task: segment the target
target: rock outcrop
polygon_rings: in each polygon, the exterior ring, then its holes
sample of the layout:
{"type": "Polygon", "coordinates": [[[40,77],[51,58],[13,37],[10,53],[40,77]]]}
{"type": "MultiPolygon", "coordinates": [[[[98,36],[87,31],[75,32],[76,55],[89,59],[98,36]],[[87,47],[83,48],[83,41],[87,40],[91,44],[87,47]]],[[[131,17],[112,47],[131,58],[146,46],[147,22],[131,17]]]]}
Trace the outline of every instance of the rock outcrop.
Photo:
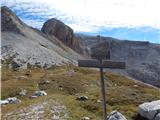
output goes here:
{"type": "Polygon", "coordinates": [[[54,18],[47,20],[44,24],[41,30],[41,31],[52,39],[55,36],[56,37],[63,43],[77,52],[83,54],[83,55],[87,55],[86,51],[82,44],[79,40],[74,34],[74,31],[71,29],[73,28],[71,28],[59,20],[58,20],[54,18]]]}
{"type": "Polygon", "coordinates": [[[47,20],[44,24],[41,31],[46,34],[51,36],[55,36],[56,37],[60,40],[65,44],[70,47],[72,47],[74,42],[73,39],[73,31],[70,27],[66,25],[62,22],[56,19],[52,18],[52,19],[47,20]]]}
{"type": "Polygon", "coordinates": [[[160,100],[156,100],[158,101],[155,101],[144,103],[140,105],[139,106],[139,112],[140,116],[147,118],[149,120],[160,120],[160,100]]]}
{"type": "Polygon", "coordinates": [[[14,14],[15,13],[11,11],[8,7],[4,6],[2,7],[1,8],[1,19],[2,17],[1,24],[1,30],[4,31],[8,31],[17,33],[21,33],[20,27],[21,29],[24,25],[24,23],[14,14]]]}

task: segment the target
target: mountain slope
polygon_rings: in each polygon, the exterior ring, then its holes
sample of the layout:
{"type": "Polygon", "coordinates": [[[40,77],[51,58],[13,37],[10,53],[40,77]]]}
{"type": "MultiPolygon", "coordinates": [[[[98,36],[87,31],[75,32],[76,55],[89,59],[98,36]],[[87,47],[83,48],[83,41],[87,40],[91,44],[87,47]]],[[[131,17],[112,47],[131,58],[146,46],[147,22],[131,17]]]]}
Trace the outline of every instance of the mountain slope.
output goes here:
{"type": "Polygon", "coordinates": [[[79,38],[90,52],[90,53],[96,49],[102,49],[102,50],[107,52],[107,50],[109,50],[111,55],[111,59],[114,60],[116,60],[125,61],[127,66],[126,65],[125,75],[129,74],[129,76],[131,76],[144,82],[160,87],[160,44],[153,44],[148,42],[132,41],[124,40],[120,40],[109,37],[101,37],[101,40],[99,41],[96,40],[98,39],[94,36],[77,35],[77,38],[79,38]]]}
{"type": "Polygon", "coordinates": [[[18,67],[27,67],[27,65],[34,65],[42,67],[50,67],[59,64],[63,64],[68,62],[72,62],[75,63],[78,58],[81,58],[81,56],[69,48],[64,45],[55,37],[52,39],[52,43],[41,31],[35,29],[28,26],[24,23],[8,8],[4,6],[4,7],[1,8],[1,12],[2,16],[1,15],[2,21],[2,63],[6,64],[10,64],[9,66],[17,68],[18,67]]]}

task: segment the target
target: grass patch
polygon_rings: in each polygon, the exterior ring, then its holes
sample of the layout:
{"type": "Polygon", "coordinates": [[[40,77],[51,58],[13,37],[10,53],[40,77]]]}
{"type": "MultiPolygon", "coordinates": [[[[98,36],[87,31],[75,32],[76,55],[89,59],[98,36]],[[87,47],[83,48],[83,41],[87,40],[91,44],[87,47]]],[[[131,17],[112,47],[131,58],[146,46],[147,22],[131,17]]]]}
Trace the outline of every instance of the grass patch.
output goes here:
{"type": "MultiPolygon", "coordinates": [[[[48,99],[53,99],[58,101],[64,104],[67,108],[69,112],[69,120],[80,120],[83,116],[87,116],[94,120],[101,120],[102,114],[101,103],[97,102],[97,100],[101,100],[100,88],[99,77],[99,72],[95,70],[88,69],[76,67],[71,65],[66,65],[62,66],[55,66],[51,69],[46,70],[38,68],[34,69],[12,71],[12,70],[2,68],[2,98],[3,99],[13,96],[16,96],[22,100],[22,103],[18,104],[9,105],[2,107],[2,114],[22,108],[32,104],[39,103],[48,99]],[[38,99],[31,100],[28,98],[34,91],[40,89],[45,90],[48,94],[47,96],[36,98],[38,99]],[[85,101],[76,101],[76,97],[80,95],[85,95],[89,97],[89,100],[85,101]],[[27,96],[23,97],[19,96],[18,94],[21,88],[25,88],[28,92],[27,96]],[[42,83],[45,79],[50,82],[48,84],[42,83]],[[72,74],[69,73],[72,72],[72,74]]],[[[129,119],[135,119],[136,113],[137,115],[138,105],[144,102],[146,102],[160,99],[160,90],[145,85],[136,81],[136,82],[125,77],[108,72],[105,74],[106,84],[107,111],[108,113],[114,110],[117,110],[123,114],[129,119]]]]}

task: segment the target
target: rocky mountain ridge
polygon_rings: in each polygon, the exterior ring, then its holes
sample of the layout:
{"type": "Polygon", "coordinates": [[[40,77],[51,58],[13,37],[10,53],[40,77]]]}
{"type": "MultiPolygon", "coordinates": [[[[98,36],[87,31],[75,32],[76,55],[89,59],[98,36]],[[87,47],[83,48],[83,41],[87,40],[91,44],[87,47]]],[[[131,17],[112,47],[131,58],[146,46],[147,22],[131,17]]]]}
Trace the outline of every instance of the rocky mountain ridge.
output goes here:
{"type": "Polygon", "coordinates": [[[9,8],[4,6],[5,7],[1,7],[2,30],[2,59],[2,65],[8,65],[8,66],[13,68],[17,68],[21,67],[22,68],[26,68],[30,66],[35,66],[47,68],[56,65],[58,65],[66,63],[76,63],[77,58],[78,59],[83,57],[82,56],[78,54],[71,49],[67,47],[55,37],[52,37],[52,41],[44,34],[40,31],[36,29],[32,28],[21,21],[9,8]]]}
{"type": "Polygon", "coordinates": [[[144,42],[140,41],[136,41],[120,40],[114,38],[108,37],[104,37],[102,36],[100,40],[99,39],[98,41],[96,36],[89,36],[81,35],[77,34],[77,38],[79,38],[90,52],[88,53],[90,53],[96,49],[100,49],[105,52],[110,51],[111,59],[112,60],[124,61],[126,62],[126,66],[125,75],[127,74],[128,75],[147,83],[160,87],[160,44],[156,44],[150,43],[146,41],[144,42]]]}

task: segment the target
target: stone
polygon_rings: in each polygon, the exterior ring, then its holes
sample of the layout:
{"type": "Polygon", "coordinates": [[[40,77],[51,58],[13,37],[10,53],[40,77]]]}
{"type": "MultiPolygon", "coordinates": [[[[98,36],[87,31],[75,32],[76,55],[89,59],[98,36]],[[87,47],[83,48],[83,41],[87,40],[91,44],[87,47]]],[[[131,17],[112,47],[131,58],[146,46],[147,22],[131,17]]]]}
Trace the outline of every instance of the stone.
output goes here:
{"type": "Polygon", "coordinates": [[[90,99],[86,96],[79,96],[75,99],[77,100],[84,101],[90,99]]]}
{"type": "Polygon", "coordinates": [[[21,92],[20,90],[19,95],[24,96],[27,94],[27,90],[23,89],[21,89],[21,92]]]}
{"type": "Polygon", "coordinates": [[[155,116],[154,120],[160,120],[160,113],[159,113],[155,116]]]}
{"type": "Polygon", "coordinates": [[[137,88],[139,86],[137,85],[133,85],[133,87],[137,88]]]}
{"type": "Polygon", "coordinates": [[[11,97],[6,99],[9,103],[13,104],[20,103],[22,101],[15,97],[11,97]]]}
{"type": "Polygon", "coordinates": [[[5,100],[0,100],[0,105],[4,105],[9,104],[9,101],[5,100]]]}
{"type": "Polygon", "coordinates": [[[48,94],[44,91],[35,91],[34,96],[44,96],[48,94]]]}
{"type": "Polygon", "coordinates": [[[97,100],[97,103],[101,103],[101,100],[97,100]]]}
{"type": "Polygon", "coordinates": [[[157,120],[158,119],[159,120],[160,118],[160,100],[156,100],[158,101],[147,102],[143,103],[144,104],[139,105],[139,112],[140,116],[144,117],[150,120],[157,120]]]}
{"type": "Polygon", "coordinates": [[[88,117],[84,117],[80,120],[90,120],[90,118],[88,117]]]}
{"type": "Polygon", "coordinates": [[[120,112],[116,111],[112,111],[108,116],[106,120],[127,120],[120,112]]]}

